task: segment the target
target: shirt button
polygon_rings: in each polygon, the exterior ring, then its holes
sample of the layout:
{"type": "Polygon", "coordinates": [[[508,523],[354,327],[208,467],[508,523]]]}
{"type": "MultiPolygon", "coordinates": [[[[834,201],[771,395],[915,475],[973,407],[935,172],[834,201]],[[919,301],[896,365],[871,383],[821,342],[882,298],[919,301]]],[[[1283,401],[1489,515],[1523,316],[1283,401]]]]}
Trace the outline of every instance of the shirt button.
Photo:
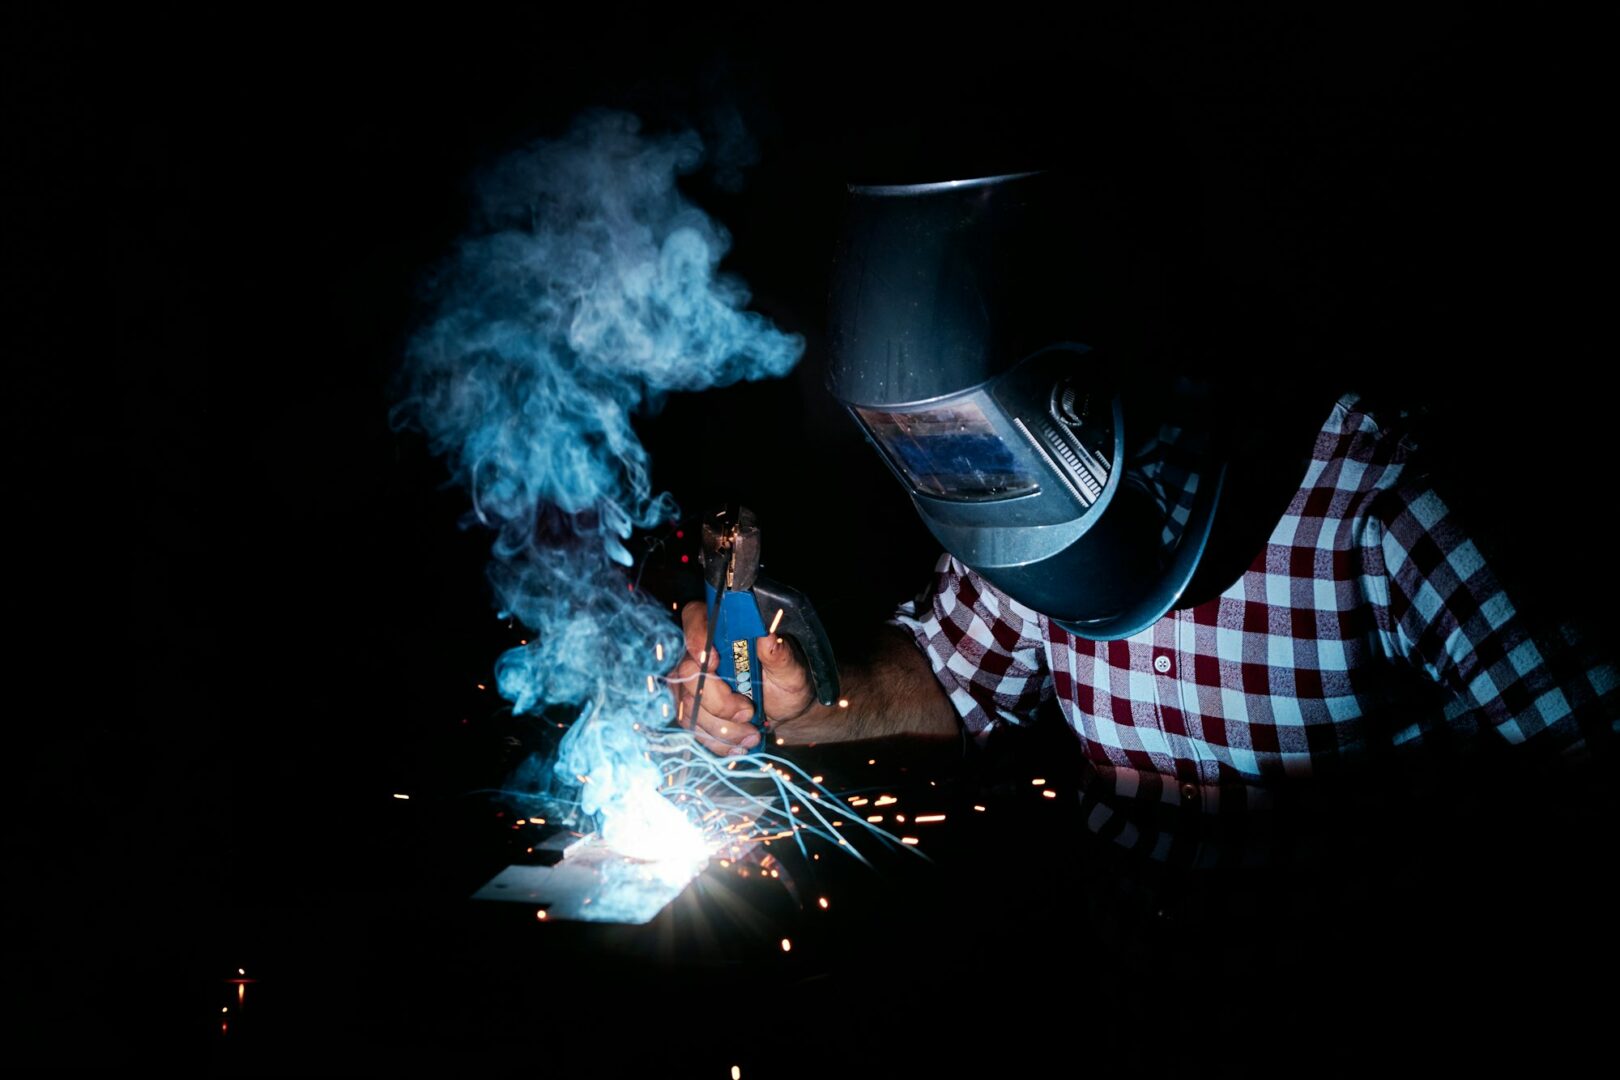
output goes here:
{"type": "Polygon", "coordinates": [[[1182,784],[1180,789],[1183,802],[1188,803],[1196,801],[1199,795],[1199,790],[1197,786],[1191,782],[1187,782],[1182,784]]]}
{"type": "Polygon", "coordinates": [[[1171,670],[1172,664],[1171,658],[1167,655],[1163,654],[1159,654],[1154,658],[1153,663],[1155,671],[1161,674],[1166,674],[1171,670]]]}

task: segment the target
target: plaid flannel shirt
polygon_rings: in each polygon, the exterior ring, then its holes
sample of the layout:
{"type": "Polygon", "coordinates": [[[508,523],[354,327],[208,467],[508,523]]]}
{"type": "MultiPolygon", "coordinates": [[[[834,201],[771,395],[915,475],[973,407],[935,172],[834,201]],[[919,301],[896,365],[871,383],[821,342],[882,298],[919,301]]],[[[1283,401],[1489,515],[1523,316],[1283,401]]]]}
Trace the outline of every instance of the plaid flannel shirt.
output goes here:
{"type": "Polygon", "coordinates": [[[949,555],[941,557],[930,592],[899,611],[894,622],[911,630],[970,733],[981,739],[1002,723],[1022,723],[1054,695],[1089,759],[1106,773],[1165,779],[1190,802],[1201,791],[1320,773],[1328,766],[1461,732],[1567,750],[1597,731],[1615,731],[1618,675],[1613,664],[1580,657],[1573,634],[1563,628],[1537,638],[1530,630],[1474,544],[1412,463],[1413,445],[1401,430],[1376,421],[1355,394],[1337,402],[1318,437],[1303,483],[1264,548],[1241,578],[1214,600],[1170,613],[1134,637],[1102,643],[1080,639],[1001,592],[949,555]]]}

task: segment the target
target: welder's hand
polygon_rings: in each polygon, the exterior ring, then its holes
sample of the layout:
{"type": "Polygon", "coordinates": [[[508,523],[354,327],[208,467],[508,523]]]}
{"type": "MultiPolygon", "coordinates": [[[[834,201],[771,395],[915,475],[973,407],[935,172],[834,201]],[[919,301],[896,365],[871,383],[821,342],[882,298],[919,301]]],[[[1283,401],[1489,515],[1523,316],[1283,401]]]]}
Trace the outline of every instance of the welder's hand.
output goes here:
{"type": "MultiPolygon", "coordinates": [[[[754,702],[714,675],[719,660],[712,653],[706,656],[704,666],[711,675],[703,680],[702,698],[695,718],[693,714],[700,668],[698,659],[706,650],[708,635],[706,604],[692,600],[681,611],[687,655],[668,677],[675,691],[680,726],[692,729],[699,743],[718,755],[741,754],[759,747],[760,733],[750,722],[754,702]]],[[[770,634],[755,641],[761,670],[761,690],[768,722],[793,718],[804,712],[814,700],[809,673],[787,641],[770,634]]]]}

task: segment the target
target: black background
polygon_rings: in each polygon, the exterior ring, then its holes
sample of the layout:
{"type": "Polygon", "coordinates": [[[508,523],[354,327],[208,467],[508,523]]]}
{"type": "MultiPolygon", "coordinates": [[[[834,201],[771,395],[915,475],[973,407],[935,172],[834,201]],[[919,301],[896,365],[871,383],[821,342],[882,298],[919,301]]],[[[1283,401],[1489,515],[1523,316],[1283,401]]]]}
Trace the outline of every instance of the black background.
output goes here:
{"type": "Polygon", "coordinates": [[[736,498],[762,513],[774,575],[805,590],[847,643],[923,582],[935,552],[897,488],[821,388],[820,345],[839,184],[855,171],[1003,161],[1054,136],[1137,157],[1192,247],[1233,362],[1273,374],[1282,394],[1323,416],[1335,390],[1354,387],[1431,409],[1435,454],[1461,505],[1533,596],[1594,617],[1612,609],[1608,368],[1602,286],[1609,228],[1598,192],[1594,30],[1449,8],[1429,14],[1313,21],[1051,22],[1004,13],[985,25],[931,13],[885,23],[866,11],[733,12],[692,23],[628,12],[594,21],[525,10],[342,24],[311,16],[154,17],[133,23],[7,13],[4,84],[8,621],[5,857],[17,992],[46,1032],[72,1030],[83,973],[102,966],[162,981],[166,957],[211,964],[224,911],[320,892],[414,855],[373,823],[392,791],[451,792],[490,780],[497,770],[459,730],[492,707],[474,688],[512,634],[494,621],[482,572],[488,538],[456,527],[465,502],[413,434],[390,431],[388,381],[418,308],[419,281],[463,225],[468,173],[523,140],[559,133],[582,107],[636,110],[653,130],[690,125],[711,136],[728,108],[739,112],[759,147],[740,193],[696,175],[685,186],[736,238],[725,266],[750,282],[756,308],[807,339],[806,359],[788,379],[676,400],[642,423],[658,479],[690,513],[736,498]]]}

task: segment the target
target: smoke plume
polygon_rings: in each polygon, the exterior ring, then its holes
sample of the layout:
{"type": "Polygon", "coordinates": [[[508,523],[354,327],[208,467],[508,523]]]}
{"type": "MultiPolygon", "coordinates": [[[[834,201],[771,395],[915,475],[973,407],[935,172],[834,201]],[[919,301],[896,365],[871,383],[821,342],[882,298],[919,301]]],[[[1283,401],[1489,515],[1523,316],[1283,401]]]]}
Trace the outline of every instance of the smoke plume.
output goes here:
{"type": "Polygon", "coordinates": [[[802,353],[802,341],[744,308],[750,296],[741,280],[717,271],[730,236],[677,189],[677,178],[703,165],[705,149],[696,134],[643,134],[635,116],[601,111],[580,118],[564,136],[525,147],[497,162],[478,179],[472,226],[429,282],[429,318],[408,344],[395,420],[419,428],[471,497],[473,517],[495,533],[489,574],[501,617],[514,617],[532,632],[527,645],[502,654],[496,666],[498,689],[520,714],[577,705],[580,714],[544,771],[574,786],[580,810],[599,822],[606,840],[631,855],[682,842],[685,817],[657,793],[659,774],[644,751],[645,732],[662,724],[663,687],[651,693],[648,675],[661,676],[683,655],[681,636],[662,604],[626,586],[631,532],[669,522],[678,511],[670,494],[651,491],[648,458],[630,418],[673,393],[786,374],[802,353]]]}

